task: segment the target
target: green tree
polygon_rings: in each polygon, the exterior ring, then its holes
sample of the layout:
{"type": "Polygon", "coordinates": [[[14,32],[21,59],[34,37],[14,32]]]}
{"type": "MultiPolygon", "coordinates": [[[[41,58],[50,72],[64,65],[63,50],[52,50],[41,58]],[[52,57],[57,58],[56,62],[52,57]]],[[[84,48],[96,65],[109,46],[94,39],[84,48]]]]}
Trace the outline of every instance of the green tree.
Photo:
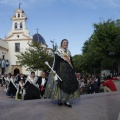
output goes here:
{"type": "MultiPolygon", "coordinates": [[[[103,65],[109,67],[113,66],[112,65],[117,63],[118,65],[116,65],[117,67],[120,63],[119,60],[120,62],[120,21],[119,19],[115,21],[108,19],[110,20],[99,22],[101,23],[95,24],[94,25],[94,29],[95,29],[93,34],[94,36],[94,37],[93,41],[96,46],[95,48],[99,48],[99,51],[98,52],[104,55],[102,56],[100,57],[104,57],[105,58],[101,61],[103,61],[103,65]],[[111,58],[109,55],[110,52],[114,52],[115,53],[114,57],[111,58]]],[[[120,72],[120,68],[118,67],[118,72],[120,72]]]]}
{"type": "Polygon", "coordinates": [[[109,20],[105,22],[106,21],[103,21],[97,24],[94,24],[94,31],[93,36],[94,34],[94,40],[93,40],[97,46],[98,48],[99,46],[100,52],[104,52],[104,55],[105,53],[108,57],[109,53],[109,52],[113,51],[117,53],[119,53],[120,51],[120,20],[113,21],[109,19],[109,20]]]}
{"type": "Polygon", "coordinates": [[[94,26],[94,31],[93,33],[87,41],[86,40],[82,49],[82,54],[79,61],[82,61],[79,64],[80,69],[83,69],[83,71],[93,72],[94,70],[92,69],[96,69],[96,71],[100,73],[101,69],[106,68],[111,69],[113,66],[113,64],[117,66],[116,63],[117,63],[119,58],[120,58],[120,20],[118,20],[114,21],[109,19],[106,21],[101,21],[98,23],[96,23],[92,26],[94,26]],[[109,54],[110,52],[114,52],[115,54],[112,58],[109,54]]]}
{"type": "Polygon", "coordinates": [[[48,68],[45,64],[45,61],[48,61],[51,66],[53,61],[53,56],[46,53],[46,49],[43,47],[42,46],[40,43],[33,42],[29,42],[31,43],[28,43],[29,47],[30,48],[28,48],[23,52],[18,53],[18,55],[16,55],[17,58],[21,66],[25,66],[27,69],[28,70],[32,69],[35,70],[39,70],[43,69],[44,70],[48,70],[48,68]]]}
{"type": "Polygon", "coordinates": [[[81,57],[83,56],[79,55],[75,55],[71,58],[73,59],[73,63],[75,68],[75,71],[78,73],[82,71],[80,66],[81,64],[82,57],[81,59],[81,57]]]}

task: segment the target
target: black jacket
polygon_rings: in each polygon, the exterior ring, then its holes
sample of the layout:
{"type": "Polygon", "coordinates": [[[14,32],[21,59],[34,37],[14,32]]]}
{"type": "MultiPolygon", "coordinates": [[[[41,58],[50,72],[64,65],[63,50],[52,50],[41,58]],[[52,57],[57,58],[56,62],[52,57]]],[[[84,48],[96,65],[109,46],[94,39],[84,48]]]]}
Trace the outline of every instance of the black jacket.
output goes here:
{"type": "MultiPolygon", "coordinates": [[[[39,77],[37,82],[39,85],[40,87],[42,82],[42,77],[39,77]]],[[[45,88],[48,80],[49,79],[45,78],[46,82],[45,80],[44,88],[45,88]]]]}

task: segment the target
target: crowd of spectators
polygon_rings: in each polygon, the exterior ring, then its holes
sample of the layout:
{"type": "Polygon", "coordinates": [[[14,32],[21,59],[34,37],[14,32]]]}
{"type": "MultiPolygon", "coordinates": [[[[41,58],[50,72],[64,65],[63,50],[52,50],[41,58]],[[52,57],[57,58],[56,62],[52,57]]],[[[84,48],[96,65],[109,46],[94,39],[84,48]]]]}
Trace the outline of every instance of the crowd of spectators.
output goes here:
{"type": "Polygon", "coordinates": [[[82,77],[81,77],[77,80],[79,81],[80,93],[83,94],[88,94],[99,93],[104,92],[117,91],[116,85],[114,84],[114,80],[120,80],[120,77],[119,76],[115,76],[107,75],[101,78],[99,75],[94,75],[96,76],[92,75],[86,75],[82,77]]]}

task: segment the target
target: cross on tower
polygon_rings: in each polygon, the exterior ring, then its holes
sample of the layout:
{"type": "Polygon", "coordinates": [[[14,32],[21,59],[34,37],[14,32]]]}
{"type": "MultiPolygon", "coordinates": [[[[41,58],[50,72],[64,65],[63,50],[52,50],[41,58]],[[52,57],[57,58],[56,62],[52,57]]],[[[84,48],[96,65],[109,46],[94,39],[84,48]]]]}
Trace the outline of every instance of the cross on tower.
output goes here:
{"type": "Polygon", "coordinates": [[[19,10],[20,8],[20,7],[22,3],[20,3],[20,0],[19,1],[19,10]]]}
{"type": "Polygon", "coordinates": [[[37,29],[37,34],[39,30],[37,27],[36,31],[37,29]]]}

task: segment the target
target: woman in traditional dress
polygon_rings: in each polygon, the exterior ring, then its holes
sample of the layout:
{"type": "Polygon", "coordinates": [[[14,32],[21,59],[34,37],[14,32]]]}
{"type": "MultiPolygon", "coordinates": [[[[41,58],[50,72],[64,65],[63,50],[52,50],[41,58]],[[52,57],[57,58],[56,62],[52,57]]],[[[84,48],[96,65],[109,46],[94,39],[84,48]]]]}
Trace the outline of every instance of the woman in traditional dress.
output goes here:
{"type": "Polygon", "coordinates": [[[17,90],[17,84],[15,83],[16,79],[14,75],[12,75],[10,79],[9,85],[8,86],[7,95],[13,97],[15,97],[17,90]]]}
{"type": "Polygon", "coordinates": [[[60,48],[56,50],[55,55],[55,57],[53,67],[54,72],[55,70],[54,74],[57,74],[61,79],[62,80],[58,79],[57,81],[54,81],[54,76],[52,72],[51,72],[49,76],[48,81],[46,88],[45,95],[48,98],[57,99],[58,101],[58,105],[63,105],[63,101],[64,101],[64,105],[66,105],[68,107],[72,107],[72,106],[69,101],[70,98],[78,98],[80,97],[79,86],[75,73],[74,66],[72,60],[71,54],[69,50],[67,49],[68,47],[68,41],[67,39],[63,39],[61,42],[61,46],[60,48]]]}
{"type": "Polygon", "coordinates": [[[6,75],[4,73],[2,76],[2,81],[1,86],[2,88],[5,84],[5,79],[6,75]]]}
{"type": "Polygon", "coordinates": [[[23,92],[24,92],[23,88],[24,84],[25,84],[23,79],[21,78],[20,82],[19,80],[18,89],[16,95],[16,100],[21,100],[23,97],[23,92]]]}
{"type": "Polygon", "coordinates": [[[35,76],[35,72],[31,72],[31,75],[27,77],[27,79],[24,86],[23,87],[25,91],[24,100],[38,99],[40,99],[40,95],[39,86],[37,82],[38,78],[35,76]]]}
{"type": "Polygon", "coordinates": [[[5,80],[5,91],[7,92],[9,85],[11,77],[12,76],[8,74],[6,79],[5,80]]]}

